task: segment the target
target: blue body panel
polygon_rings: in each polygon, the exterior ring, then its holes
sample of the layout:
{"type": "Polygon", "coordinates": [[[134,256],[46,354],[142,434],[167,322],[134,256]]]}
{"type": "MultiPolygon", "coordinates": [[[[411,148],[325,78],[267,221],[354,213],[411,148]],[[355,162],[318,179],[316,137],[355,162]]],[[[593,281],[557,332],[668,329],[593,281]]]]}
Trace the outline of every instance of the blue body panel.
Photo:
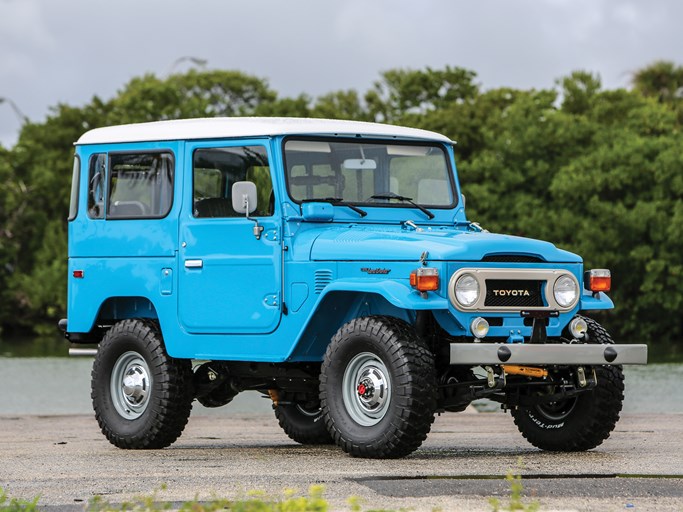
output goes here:
{"type": "MultiPolygon", "coordinates": [[[[321,360],[328,341],[340,325],[357,315],[386,314],[414,322],[418,311],[432,311],[439,324],[453,336],[467,336],[471,320],[480,313],[458,311],[448,298],[448,277],[463,267],[528,269],[525,263],[481,263],[483,256],[496,254],[533,256],[543,261],[532,268],[566,270],[582,283],[582,259],[547,242],[469,230],[463,207],[432,209],[433,219],[409,205],[386,207],[363,206],[368,216],[362,217],[348,207],[325,204],[310,205],[305,219],[300,206],[287,197],[281,150],[282,137],[77,146],[82,172],[78,215],[69,225],[68,332],[88,333],[97,325],[132,316],[158,318],[169,355],[180,358],[276,362],[321,360]],[[86,211],[89,156],[94,154],[151,149],[172,152],[175,161],[174,200],[169,214],[162,219],[110,220],[89,218],[86,211]],[[274,215],[257,219],[263,231],[259,240],[254,235],[254,220],[243,217],[200,218],[193,215],[192,153],[199,148],[224,147],[233,145],[256,145],[266,147],[273,181],[274,215]],[[426,264],[436,268],[442,277],[437,291],[420,294],[409,285],[409,277],[426,251],[426,264]],[[74,271],[83,271],[82,277],[74,277],[74,271]]],[[[548,336],[557,336],[578,311],[612,308],[612,302],[604,295],[585,292],[574,308],[549,321],[548,336]]],[[[490,336],[505,338],[513,332],[528,338],[532,330],[516,312],[496,313],[503,325],[491,327],[490,336]]],[[[445,146],[454,170],[453,147],[445,146]]]]}

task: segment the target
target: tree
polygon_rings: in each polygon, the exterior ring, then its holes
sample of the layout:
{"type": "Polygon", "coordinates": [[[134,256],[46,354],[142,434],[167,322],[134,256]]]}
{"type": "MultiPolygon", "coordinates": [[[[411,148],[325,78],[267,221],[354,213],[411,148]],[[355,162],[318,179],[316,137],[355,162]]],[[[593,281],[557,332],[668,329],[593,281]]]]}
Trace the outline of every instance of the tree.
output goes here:
{"type": "Polygon", "coordinates": [[[632,82],[635,90],[639,92],[644,96],[656,98],[661,102],[674,101],[683,99],[683,67],[676,65],[669,61],[656,61],[650,65],[633,73],[632,82]]]}
{"type": "Polygon", "coordinates": [[[683,336],[683,170],[683,68],[667,62],[658,62],[634,73],[632,89],[603,90],[598,76],[581,70],[557,81],[557,90],[520,90],[505,88],[481,91],[473,71],[455,67],[387,70],[366,92],[336,91],[314,98],[304,94],[294,97],[279,97],[264,80],[235,71],[191,71],[162,78],[150,74],[133,79],[108,101],[95,97],[83,107],[57,105],[43,123],[25,124],[15,147],[8,150],[0,147],[0,325],[11,327],[51,323],[65,313],[66,223],[74,142],[87,129],[114,124],[200,116],[277,115],[340,118],[398,123],[440,132],[458,141],[455,150],[461,184],[468,198],[468,216],[492,230],[547,240],[583,256],[586,268],[611,268],[614,278],[613,298],[618,308],[601,319],[620,339],[681,340],[683,336]]]}
{"type": "Polygon", "coordinates": [[[425,113],[445,107],[454,103],[472,100],[478,93],[478,85],[474,84],[475,72],[461,68],[448,66],[442,70],[436,70],[428,67],[424,71],[403,69],[391,70],[382,73],[381,78],[365,96],[368,112],[371,118],[377,121],[391,123],[403,122],[407,119],[415,120],[425,113]]]}

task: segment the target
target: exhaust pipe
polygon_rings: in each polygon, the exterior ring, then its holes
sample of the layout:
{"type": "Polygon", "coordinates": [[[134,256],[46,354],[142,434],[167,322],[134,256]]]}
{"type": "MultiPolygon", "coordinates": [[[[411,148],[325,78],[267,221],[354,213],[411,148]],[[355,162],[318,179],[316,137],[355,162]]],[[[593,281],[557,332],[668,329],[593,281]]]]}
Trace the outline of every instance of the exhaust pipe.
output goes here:
{"type": "Polygon", "coordinates": [[[68,353],[70,357],[95,357],[98,352],[98,348],[78,348],[70,347],[68,353]]]}

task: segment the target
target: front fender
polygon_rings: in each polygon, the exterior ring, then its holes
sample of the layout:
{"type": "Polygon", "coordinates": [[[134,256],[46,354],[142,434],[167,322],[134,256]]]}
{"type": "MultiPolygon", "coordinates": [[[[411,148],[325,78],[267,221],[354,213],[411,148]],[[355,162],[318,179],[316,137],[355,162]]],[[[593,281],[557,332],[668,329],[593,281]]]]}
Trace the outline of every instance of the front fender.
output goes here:
{"type": "Polygon", "coordinates": [[[613,301],[603,292],[599,292],[595,295],[591,292],[584,289],[580,301],[580,311],[602,310],[613,309],[614,305],[613,301]]]}
{"type": "Polygon", "coordinates": [[[408,284],[400,281],[388,279],[384,280],[370,281],[366,279],[347,278],[336,280],[325,288],[321,300],[329,293],[343,291],[377,294],[385,298],[389,303],[398,308],[408,310],[448,310],[448,300],[433,292],[427,292],[426,299],[408,284]]]}

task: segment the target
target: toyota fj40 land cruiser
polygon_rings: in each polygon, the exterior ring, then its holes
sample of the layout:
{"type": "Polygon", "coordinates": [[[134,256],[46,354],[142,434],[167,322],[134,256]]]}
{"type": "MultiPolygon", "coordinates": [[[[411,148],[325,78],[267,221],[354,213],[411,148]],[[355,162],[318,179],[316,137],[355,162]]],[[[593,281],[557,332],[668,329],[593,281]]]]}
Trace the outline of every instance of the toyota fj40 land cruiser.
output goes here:
{"type": "Polygon", "coordinates": [[[334,442],[352,456],[386,458],[409,455],[425,440],[436,412],[459,412],[477,398],[488,397],[509,409],[522,435],[540,449],[567,451],[592,449],[609,436],[618,420],[623,398],[622,364],[646,364],[646,345],[615,345],[607,332],[584,312],[612,308],[609,270],[583,270],[582,259],[547,242],[489,233],[467,219],[455,169],[452,142],[442,135],[422,130],[361,122],[271,118],[219,118],[161,122],[94,129],[77,140],[69,221],[68,318],[60,322],[71,343],[100,343],[92,371],[92,398],[96,417],[105,436],[118,448],[165,448],[179,437],[187,423],[194,398],[207,407],[225,406],[242,390],[257,390],[271,397],[278,423],[293,440],[305,444],[334,442]]]}

